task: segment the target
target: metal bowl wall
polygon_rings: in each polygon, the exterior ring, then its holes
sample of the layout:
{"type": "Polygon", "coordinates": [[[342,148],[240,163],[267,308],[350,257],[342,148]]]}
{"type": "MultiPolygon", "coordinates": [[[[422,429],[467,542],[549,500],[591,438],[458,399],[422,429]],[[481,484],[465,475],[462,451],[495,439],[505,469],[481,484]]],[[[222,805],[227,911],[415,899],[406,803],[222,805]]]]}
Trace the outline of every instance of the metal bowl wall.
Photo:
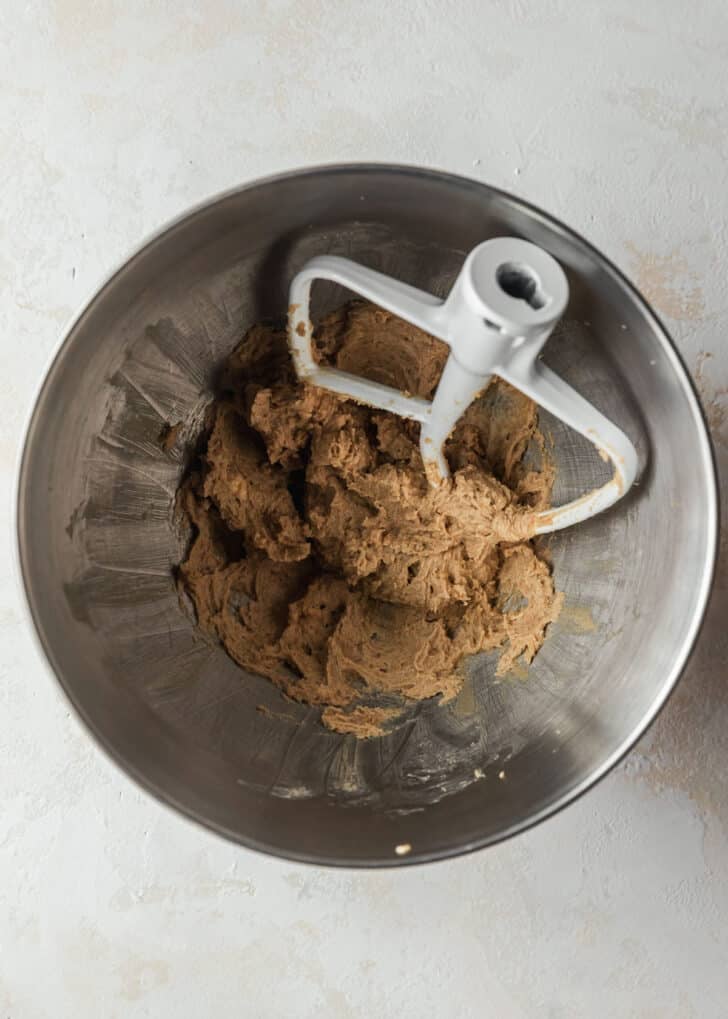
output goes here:
{"type": "MultiPolygon", "coordinates": [[[[308,170],[262,181],[215,199],[175,222],[142,247],[103,287],[72,326],[48,372],[29,425],[19,481],[18,533],[21,568],[30,609],[44,652],[66,692],[100,743],[126,770],[157,796],[231,839],[278,855],[330,864],[375,866],[445,857],[495,842],[562,807],[607,771],[649,724],[680,674],[702,619],[716,551],[716,487],[709,440],[691,384],[670,340],[646,304],[606,259],[568,229],[521,201],[472,181],[410,167],[343,166],[308,170]],[[445,294],[468,250],[485,237],[519,235],[546,247],[567,271],[572,295],[565,319],[545,349],[546,360],[630,435],[644,460],[640,482],[626,499],[598,518],[553,536],[550,544],[556,581],[567,597],[564,611],[526,677],[495,680],[493,657],[474,659],[462,695],[449,707],[427,702],[397,733],[363,743],[322,729],[315,710],[285,702],[264,679],[247,675],[200,635],[179,602],[172,572],[183,551],[172,513],[175,490],[185,464],[184,441],[165,453],[158,440],[163,427],[181,422],[181,436],[192,441],[215,387],[217,369],[249,325],[285,312],[289,280],[307,258],[324,251],[348,256],[435,293],[445,294]]],[[[579,495],[603,478],[604,465],[587,444],[550,418],[558,467],[557,501],[579,495]]],[[[341,301],[341,292],[321,290],[318,311],[341,301]]]]}

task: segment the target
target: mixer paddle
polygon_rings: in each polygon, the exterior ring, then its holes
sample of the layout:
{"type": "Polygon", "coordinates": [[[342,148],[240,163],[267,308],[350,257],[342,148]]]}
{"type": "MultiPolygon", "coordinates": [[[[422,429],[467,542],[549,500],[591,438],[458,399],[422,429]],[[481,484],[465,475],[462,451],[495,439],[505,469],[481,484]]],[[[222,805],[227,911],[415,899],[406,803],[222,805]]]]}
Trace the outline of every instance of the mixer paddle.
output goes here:
{"type": "Polygon", "coordinates": [[[497,238],[483,242],[469,253],[448,297],[444,300],[339,256],[321,256],[311,259],[290,283],[288,341],[298,378],[359,402],[421,422],[420,451],[430,484],[441,484],[451,476],[442,448],[463,412],[486,387],[495,373],[589,440],[613,464],[614,476],[605,484],[564,505],[537,513],[535,533],[547,533],[585,520],[611,506],[629,490],[635,478],[638,464],[636,449],[626,435],[537,357],[568,303],[569,291],[567,278],[558,262],[542,248],[518,238],[497,238]],[[321,366],[315,361],[312,349],[313,328],[309,315],[310,291],[314,279],[326,279],[342,285],[449,344],[450,353],[432,401],[426,400],[337,369],[321,366]]]}

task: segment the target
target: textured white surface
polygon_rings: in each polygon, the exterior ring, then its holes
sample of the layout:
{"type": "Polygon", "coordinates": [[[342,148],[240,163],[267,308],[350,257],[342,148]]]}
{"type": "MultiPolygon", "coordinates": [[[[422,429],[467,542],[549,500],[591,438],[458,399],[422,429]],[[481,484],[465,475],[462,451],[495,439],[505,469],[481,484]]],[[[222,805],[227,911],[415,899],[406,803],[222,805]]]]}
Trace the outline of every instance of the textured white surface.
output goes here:
{"type": "MultiPolygon", "coordinates": [[[[309,163],[357,159],[401,161],[438,166],[486,180],[531,199],[585,234],[633,277],[664,317],[703,391],[725,480],[728,465],[728,101],[728,7],[720,0],[689,6],[675,0],[444,2],[293,2],[123,3],[110,0],[37,0],[0,11],[0,345],[0,466],[3,488],[10,489],[20,425],[43,365],[73,307],[142,235],[211,192],[269,172],[309,163]]],[[[724,1017],[728,1006],[728,567],[725,545],[707,625],[686,676],[654,729],[624,764],[583,800],[527,835],[471,858],[394,873],[341,873],[276,862],[228,845],[158,806],[106,761],[86,736],[33,651],[11,582],[0,589],[0,1017],[283,1016],[386,1017],[724,1017]]],[[[2,509],[1,570],[12,569],[8,499],[2,509]]]]}

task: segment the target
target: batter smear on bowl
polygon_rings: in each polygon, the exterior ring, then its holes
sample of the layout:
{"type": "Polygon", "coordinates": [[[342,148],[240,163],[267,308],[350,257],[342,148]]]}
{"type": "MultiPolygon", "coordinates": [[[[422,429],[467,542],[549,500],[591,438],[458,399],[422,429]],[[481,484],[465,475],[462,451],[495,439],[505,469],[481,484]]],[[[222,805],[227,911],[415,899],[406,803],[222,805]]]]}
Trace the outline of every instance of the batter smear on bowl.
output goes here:
{"type": "MultiPolygon", "coordinates": [[[[453,477],[435,489],[427,482],[418,448],[419,425],[296,381],[283,331],[255,325],[224,366],[220,397],[210,408],[209,429],[201,454],[179,490],[179,505],[193,530],[188,553],[179,570],[179,582],[195,607],[199,628],[222,643],[228,654],[246,670],[266,676],[290,698],[322,708],[322,722],[332,730],[367,738],[389,730],[414,702],[439,695],[444,703],[455,697],[462,686],[466,656],[500,648],[498,674],[506,673],[520,659],[531,662],[562,606],[548,567],[533,544],[534,512],[549,507],[554,474],[538,426],[536,404],[503,381],[495,380],[460,420],[445,449],[453,477]]],[[[358,300],[327,316],[315,332],[314,345],[320,361],[425,398],[431,398],[448,354],[446,345],[378,307],[358,300]]]]}

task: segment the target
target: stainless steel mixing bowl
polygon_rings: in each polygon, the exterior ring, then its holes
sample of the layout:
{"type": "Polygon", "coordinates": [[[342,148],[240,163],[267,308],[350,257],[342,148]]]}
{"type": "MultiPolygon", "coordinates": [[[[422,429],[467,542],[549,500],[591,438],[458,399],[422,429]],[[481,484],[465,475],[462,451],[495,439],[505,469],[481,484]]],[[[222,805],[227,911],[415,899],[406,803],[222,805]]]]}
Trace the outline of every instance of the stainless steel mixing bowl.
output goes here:
{"type": "MultiPolygon", "coordinates": [[[[19,476],[18,537],[22,575],[32,618],[46,656],[66,692],[96,738],[122,767],[159,798],[232,839],[277,855],[323,863],[374,866],[439,858],[481,847],[519,831],[569,802],[607,771],[642,733],[665,700],[686,662],[706,604],[715,555],[717,504],[711,449],[697,399],[676,350],[650,308],[608,261],[566,227],[523,202],[474,181],[407,167],[358,165],[315,169],[264,180],[215,199],[175,222],[149,241],[106,283],[68,331],[42,385],[30,422],[19,476]],[[342,254],[444,295],[466,252],[485,237],[516,234],[544,246],[563,264],[572,295],[565,320],[546,348],[546,360],[630,435],[644,459],[640,483],[613,511],[554,536],[550,544],[557,586],[566,593],[566,607],[526,677],[495,680],[492,655],[474,659],[462,694],[453,705],[424,704],[399,732],[364,743],[323,730],[314,710],[285,702],[264,679],[246,675],[197,633],[172,581],[184,545],[171,517],[175,489],[222,361],[250,324],[284,314],[289,279],[308,257],[325,251],[342,254]],[[166,452],[159,440],[164,428],[181,422],[177,443],[166,452]]],[[[588,445],[549,419],[560,473],[556,498],[572,497],[601,481],[605,467],[588,445]]],[[[344,294],[319,286],[319,312],[341,301],[344,294]]]]}

